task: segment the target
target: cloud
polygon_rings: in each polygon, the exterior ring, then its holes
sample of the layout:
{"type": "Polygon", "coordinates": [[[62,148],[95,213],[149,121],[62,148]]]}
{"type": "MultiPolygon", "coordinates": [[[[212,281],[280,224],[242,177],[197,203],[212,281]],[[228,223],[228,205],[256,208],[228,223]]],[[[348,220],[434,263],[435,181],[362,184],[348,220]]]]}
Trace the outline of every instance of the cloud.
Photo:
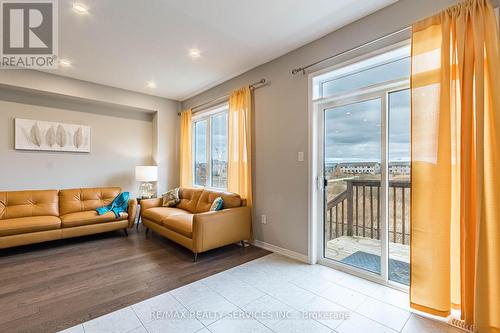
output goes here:
{"type": "MultiPolygon", "coordinates": [[[[325,161],[332,163],[362,161],[381,161],[381,109],[382,105],[380,99],[374,99],[329,109],[325,111],[325,161]]],[[[390,94],[389,146],[389,160],[408,160],[410,151],[410,125],[409,94],[408,90],[390,94]]]]}

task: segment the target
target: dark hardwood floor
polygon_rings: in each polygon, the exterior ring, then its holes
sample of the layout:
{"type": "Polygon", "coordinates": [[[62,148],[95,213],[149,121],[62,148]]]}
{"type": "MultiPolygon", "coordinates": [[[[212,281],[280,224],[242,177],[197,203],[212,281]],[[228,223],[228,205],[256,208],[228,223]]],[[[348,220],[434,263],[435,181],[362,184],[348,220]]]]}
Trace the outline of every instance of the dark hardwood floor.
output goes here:
{"type": "Polygon", "coordinates": [[[251,246],[244,248],[233,245],[200,254],[196,263],[192,262],[192,252],[153,233],[147,240],[142,226],[138,232],[134,229],[129,229],[129,236],[125,237],[122,231],[38,244],[10,249],[0,250],[0,333],[21,332],[55,332],[119,309],[268,254],[268,251],[251,246]]]}

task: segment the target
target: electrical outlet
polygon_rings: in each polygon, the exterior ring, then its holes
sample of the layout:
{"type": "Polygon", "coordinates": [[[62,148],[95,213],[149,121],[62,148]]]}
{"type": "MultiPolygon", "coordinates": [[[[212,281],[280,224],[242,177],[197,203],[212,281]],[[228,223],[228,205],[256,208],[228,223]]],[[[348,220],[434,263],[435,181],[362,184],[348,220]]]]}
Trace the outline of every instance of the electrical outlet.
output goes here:
{"type": "Polygon", "coordinates": [[[265,215],[261,215],[261,223],[263,224],[267,224],[267,216],[265,215]]]}
{"type": "Polygon", "coordinates": [[[304,160],[304,152],[298,152],[298,160],[299,162],[303,162],[304,160]]]}

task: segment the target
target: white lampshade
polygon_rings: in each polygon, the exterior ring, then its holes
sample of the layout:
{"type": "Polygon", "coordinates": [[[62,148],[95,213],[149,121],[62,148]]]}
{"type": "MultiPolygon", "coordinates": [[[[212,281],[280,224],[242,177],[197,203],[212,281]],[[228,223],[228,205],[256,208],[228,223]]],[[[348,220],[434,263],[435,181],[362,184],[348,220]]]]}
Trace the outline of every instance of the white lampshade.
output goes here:
{"type": "Polygon", "coordinates": [[[158,179],[158,173],[157,166],[136,166],[135,173],[136,177],[136,181],[147,182],[157,181],[158,179]]]}

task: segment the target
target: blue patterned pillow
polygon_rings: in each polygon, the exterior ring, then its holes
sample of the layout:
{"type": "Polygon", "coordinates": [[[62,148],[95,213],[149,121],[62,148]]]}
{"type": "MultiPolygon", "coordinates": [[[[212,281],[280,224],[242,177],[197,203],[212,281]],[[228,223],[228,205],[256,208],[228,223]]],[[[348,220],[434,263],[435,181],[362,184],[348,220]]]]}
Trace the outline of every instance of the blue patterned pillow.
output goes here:
{"type": "Polygon", "coordinates": [[[217,197],[213,202],[209,210],[210,211],[218,211],[222,209],[223,207],[223,201],[222,197],[217,197]]]}

